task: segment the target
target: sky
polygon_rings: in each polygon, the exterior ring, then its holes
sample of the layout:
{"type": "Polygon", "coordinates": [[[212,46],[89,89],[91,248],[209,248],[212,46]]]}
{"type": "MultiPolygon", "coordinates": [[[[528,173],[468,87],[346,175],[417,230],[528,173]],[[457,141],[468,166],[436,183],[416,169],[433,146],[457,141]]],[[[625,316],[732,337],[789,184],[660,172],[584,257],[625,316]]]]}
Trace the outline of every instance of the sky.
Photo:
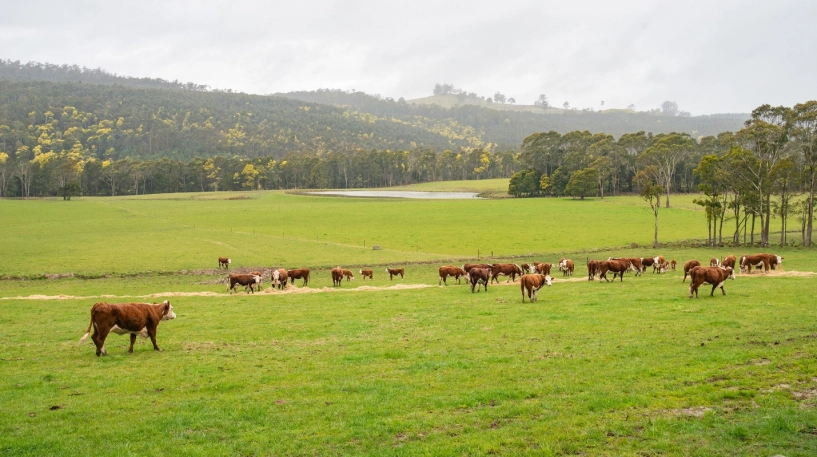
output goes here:
{"type": "Polygon", "coordinates": [[[522,104],[531,104],[542,93],[558,107],[566,101],[576,108],[624,108],[632,104],[639,110],[655,109],[665,100],[677,102],[681,110],[702,114],[750,111],[761,104],[790,105],[817,98],[817,0],[566,1],[531,0],[471,1],[414,0],[410,1],[279,1],[263,2],[227,1],[33,1],[5,4],[0,19],[0,59],[81,65],[130,76],[164,78],[259,94],[326,88],[362,91],[387,97],[412,99],[431,95],[435,83],[448,83],[486,97],[500,92],[522,104]]]}

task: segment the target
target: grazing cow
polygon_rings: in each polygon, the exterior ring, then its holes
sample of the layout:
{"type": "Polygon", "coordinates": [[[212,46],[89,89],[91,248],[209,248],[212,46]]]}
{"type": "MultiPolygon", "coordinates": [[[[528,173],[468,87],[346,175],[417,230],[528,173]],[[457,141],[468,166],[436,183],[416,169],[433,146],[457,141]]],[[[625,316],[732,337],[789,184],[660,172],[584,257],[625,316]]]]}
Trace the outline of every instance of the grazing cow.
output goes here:
{"type": "Polygon", "coordinates": [[[698,266],[700,266],[700,262],[696,260],[693,259],[686,262],[685,263],[683,268],[684,270],[684,277],[681,282],[685,282],[686,277],[690,274],[690,271],[694,268],[698,266]]]}
{"type": "Polygon", "coordinates": [[[563,276],[572,276],[574,272],[575,266],[574,262],[569,259],[561,258],[558,265],[559,270],[563,272],[563,276]]]}
{"type": "Polygon", "coordinates": [[[457,280],[457,284],[460,284],[460,278],[466,276],[467,273],[461,268],[451,265],[439,267],[439,274],[440,280],[437,285],[441,285],[443,283],[447,284],[446,277],[453,277],[457,280]]]}
{"type": "Polygon", "coordinates": [[[545,263],[535,262],[533,272],[539,274],[545,275],[549,275],[551,271],[552,266],[553,265],[549,263],[545,263]]]}
{"type": "Polygon", "coordinates": [[[677,261],[674,259],[672,259],[670,263],[672,271],[676,271],[677,261]]]}
{"type": "Polygon", "coordinates": [[[228,270],[230,263],[231,265],[231,259],[224,257],[219,257],[218,260],[218,267],[219,269],[223,267],[228,270]]]}
{"type": "Polygon", "coordinates": [[[736,262],[737,260],[735,256],[733,255],[729,255],[725,257],[721,263],[721,266],[726,267],[730,267],[734,270],[736,266],[736,262]]]}
{"type": "Polygon", "coordinates": [[[721,266],[721,263],[719,259],[715,257],[714,257],[710,259],[710,266],[714,267],[721,266]]]}
{"type": "Polygon", "coordinates": [[[636,276],[640,276],[643,272],[642,265],[642,258],[611,258],[613,257],[607,259],[610,260],[628,261],[632,263],[636,270],[636,276]]]}
{"type": "Polygon", "coordinates": [[[487,264],[464,264],[462,268],[467,273],[473,268],[478,268],[487,269],[491,268],[491,265],[487,264]]]}
{"type": "Polygon", "coordinates": [[[359,271],[362,276],[364,282],[367,276],[370,280],[373,280],[373,270],[370,269],[366,270],[361,270],[363,269],[359,270],[359,271]]]}
{"type": "Polygon", "coordinates": [[[776,270],[776,266],[782,265],[783,257],[774,254],[770,254],[770,266],[772,270],[776,270]]]}
{"type": "Polygon", "coordinates": [[[237,293],[236,285],[248,286],[251,293],[254,293],[254,287],[261,284],[261,275],[255,274],[229,274],[229,285],[228,290],[231,294],[235,290],[237,293]]]}
{"type": "Polygon", "coordinates": [[[725,280],[730,279],[735,280],[734,270],[730,267],[707,267],[697,266],[690,271],[691,283],[689,290],[689,298],[692,298],[693,294],[698,298],[698,287],[705,282],[713,285],[710,296],[714,296],[714,289],[721,288],[723,295],[727,295],[723,286],[725,280]]]}
{"type": "Polygon", "coordinates": [[[145,338],[150,337],[155,351],[161,351],[156,342],[156,335],[157,327],[160,321],[175,319],[176,315],[169,300],[160,304],[136,303],[110,304],[101,302],[94,305],[91,310],[91,317],[89,326],[84,336],[80,339],[79,344],[83,343],[89,335],[93,326],[94,332],[92,339],[96,346],[96,356],[108,355],[104,345],[107,335],[111,332],[119,334],[130,334],[130,342],[129,353],[133,353],[133,348],[137,335],[145,338]]]}
{"type": "Polygon", "coordinates": [[[668,264],[663,256],[658,256],[653,258],[653,273],[656,273],[660,274],[668,270],[668,264]]]}
{"type": "Polygon", "coordinates": [[[521,263],[520,266],[524,274],[527,274],[531,272],[531,268],[530,265],[526,263],[521,263]]]}
{"type": "Polygon", "coordinates": [[[477,292],[479,292],[479,286],[483,284],[486,292],[491,276],[491,267],[488,268],[471,268],[471,270],[466,273],[466,278],[470,284],[472,293],[474,293],[475,285],[477,288],[477,292]]]}
{"type": "Polygon", "coordinates": [[[777,264],[782,263],[782,258],[778,256],[774,256],[764,253],[760,254],[752,255],[745,255],[741,257],[740,264],[741,272],[750,273],[753,267],[757,267],[758,269],[763,268],[767,274],[773,261],[777,264]]]}
{"type": "Polygon", "coordinates": [[[354,279],[353,273],[349,270],[345,269],[343,269],[343,275],[347,282],[348,281],[353,281],[354,279]]]}
{"type": "Polygon", "coordinates": [[[340,287],[343,279],[343,269],[338,266],[338,267],[332,269],[331,272],[332,279],[333,283],[333,287],[340,287]]]}
{"type": "Polygon", "coordinates": [[[526,274],[521,277],[520,282],[522,297],[522,302],[524,302],[526,291],[530,302],[532,303],[538,300],[538,292],[543,286],[552,286],[551,278],[549,275],[531,274],[526,274]]]}
{"type": "Polygon", "coordinates": [[[294,279],[303,279],[303,287],[307,286],[309,280],[310,272],[309,268],[300,268],[298,269],[286,270],[290,281],[294,284],[294,279]]]}
{"type": "Polygon", "coordinates": [[[390,268],[386,268],[386,272],[388,273],[390,277],[390,281],[391,281],[393,277],[398,275],[401,276],[401,279],[405,278],[404,277],[404,268],[393,268],[395,269],[390,268]]]}
{"type": "Polygon", "coordinates": [[[272,272],[272,283],[273,287],[277,286],[279,290],[283,290],[286,286],[289,278],[288,270],[282,268],[280,269],[274,269],[272,272]]]}
{"type": "Polygon", "coordinates": [[[498,276],[501,275],[509,276],[509,279],[505,282],[515,281],[516,276],[519,275],[521,278],[522,272],[521,266],[514,264],[492,264],[491,267],[492,275],[491,282],[496,281],[498,284],[498,276]]]}
{"type": "Polygon", "coordinates": [[[606,275],[608,271],[612,271],[614,274],[613,281],[617,275],[620,277],[620,281],[623,282],[623,274],[628,270],[637,271],[635,266],[630,261],[622,260],[610,260],[606,261],[599,261],[597,269],[601,281],[602,277],[605,281],[610,282],[606,275]]]}
{"type": "Polygon", "coordinates": [[[596,260],[589,260],[587,264],[588,272],[588,280],[592,282],[595,278],[596,273],[598,269],[598,266],[600,261],[596,260]]]}

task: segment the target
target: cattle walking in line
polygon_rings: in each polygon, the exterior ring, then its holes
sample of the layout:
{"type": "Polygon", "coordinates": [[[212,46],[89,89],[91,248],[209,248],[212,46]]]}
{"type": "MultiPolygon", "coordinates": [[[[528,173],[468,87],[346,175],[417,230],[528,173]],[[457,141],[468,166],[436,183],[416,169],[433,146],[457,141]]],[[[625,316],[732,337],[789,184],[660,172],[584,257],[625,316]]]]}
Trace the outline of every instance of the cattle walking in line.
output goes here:
{"type": "Polygon", "coordinates": [[[237,290],[235,289],[236,285],[248,286],[251,293],[254,293],[254,287],[261,284],[261,276],[257,274],[229,274],[229,283],[228,292],[232,293],[232,292],[237,290]]]}
{"type": "Polygon", "coordinates": [[[674,259],[672,259],[670,263],[672,272],[673,271],[676,271],[677,261],[674,259]]]}
{"type": "Polygon", "coordinates": [[[553,265],[549,263],[535,262],[534,263],[533,273],[535,273],[543,275],[549,275],[551,271],[552,266],[553,265]]]}
{"type": "Polygon", "coordinates": [[[708,267],[696,266],[690,272],[691,280],[691,284],[689,288],[689,298],[692,298],[693,294],[698,298],[698,290],[699,286],[706,282],[713,285],[710,296],[714,296],[714,290],[718,288],[722,290],[723,295],[727,295],[723,286],[727,279],[735,279],[734,270],[730,267],[708,267]]]}
{"type": "Polygon", "coordinates": [[[295,269],[287,270],[288,277],[290,281],[294,284],[295,279],[303,279],[303,287],[307,286],[310,276],[310,272],[309,268],[301,268],[295,269]]]}
{"type": "Polygon", "coordinates": [[[111,304],[102,302],[94,304],[91,310],[91,317],[89,327],[78,343],[83,343],[89,335],[93,326],[92,340],[96,346],[96,355],[108,356],[104,344],[109,332],[119,334],[130,334],[130,342],[129,353],[133,353],[133,348],[137,335],[151,339],[155,351],[161,351],[156,342],[156,333],[158,325],[161,320],[168,320],[175,319],[176,315],[169,300],[160,304],[136,303],[111,304]]]}
{"type": "Polygon", "coordinates": [[[538,291],[543,287],[552,285],[551,277],[549,275],[533,274],[526,274],[521,277],[520,282],[523,304],[525,301],[526,290],[528,298],[531,303],[538,301],[538,291]]]}
{"type": "Polygon", "coordinates": [[[726,267],[730,267],[734,270],[736,266],[737,258],[733,255],[729,255],[725,257],[721,263],[721,266],[726,267]]]}
{"type": "Polygon", "coordinates": [[[719,259],[715,257],[710,258],[710,262],[709,266],[713,267],[720,266],[721,266],[721,263],[719,259]]]}
{"type": "Polygon", "coordinates": [[[610,260],[626,261],[631,262],[635,269],[635,275],[638,276],[642,275],[644,271],[642,268],[642,258],[615,258],[611,257],[607,259],[610,260]]]}
{"type": "Polygon", "coordinates": [[[612,271],[614,273],[613,280],[618,276],[620,277],[620,282],[623,282],[623,275],[628,270],[637,271],[632,262],[624,260],[610,260],[606,261],[598,261],[597,271],[599,274],[599,279],[605,279],[605,281],[610,282],[606,275],[608,271],[612,271]]]}
{"type": "Polygon", "coordinates": [[[333,283],[333,287],[340,287],[343,279],[343,269],[338,266],[338,267],[332,269],[331,271],[331,275],[333,283]]]}
{"type": "Polygon", "coordinates": [[[386,272],[389,274],[390,280],[391,281],[393,277],[399,275],[403,280],[404,278],[404,268],[386,268],[386,272]]]}
{"type": "Polygon", "coordinates": [[[473,268],[478,268],[487,269],[491,268],[491,264],[464,264],[462,268],[467,274],[473,268]]]}
{"type": "Polygon", "coordinates": [[[491,269],[492,275],[491,282],[496,281],[498,284],[498,276],[501,275],[508,276],[508,280],[505,282],[515,281],[517,275],[521,277],[522,275],[522,270],[520,266],[515,264],[492,264],[491,269]]]}
{"type": "Polygon", "coordinates": [[[437,285],[440,285],[444,283],[447,285],[446,277],[453,277],[457,280],[457,284],[460,284],[461,282],[460,278],[466,276],[466,273],[464,269],[451,265],[446,266],[439,267],[439,276],[440,280],[437,285]]]}
{"type": "Polygon", "coordinates": [[[757,267],[758,269],[763,268],[767,274],[774,263],[775,267],[782,263],[783,258],[782,257],[765,253],[753,255],[745,255],[741,257],[740,264],[740,268],[742,273],[750,274],[753,267],[757,267]]]}
{"type": "Polygon", "coordinates": [[[466,274],[466,278],[470,284],[472,293],[474,293],[475,286],[478,293],[481,285],[485,285],[484,286],[486,293],[490,280],[491,274],[491,270],[490,266],[487,268],[471,268],[466,274]]]}
{"type": "Polygon", "coordinates": [[[702,266],[698,260],[693,259],[686,262],[685,263],[683,268],[684,270],[684,277],[681,282],[685,282],[685,280],[690,273],[690,271],[694,268],[698,266],[702,266]]]}
{"type": "Polygon", "coordinates": [[[371,280],[373,280],[373,270],[369,269],[365,270],[361,269],[359,271],[362,277],[362,280],[364,280],[364,282],[367,277],[371,280]]]}
{"type": "Polygon", "coordinates": [[[561,258],[558,264],[559,270],[563,272],[563,276],[572,276],[574,272],[575,266],[574,262],[569,259],[561,258]]]}
{"type": "Polygon", "coordinates": [[[347,282],[351,280],[352,281],[354,280],[354,276],[352,272],[351,271],[347,269],[343,269],[343,275],[347,282]]]}
{"type": "Polygon", "coordinates": [[[218,267],[219,269],[223,267],[223,268],[228,269],[230,264],[231,264],[231,259],[229,258],[223,257],[219,257],[218,260],[218,267]]]}
{"type": "Polygon", "coordinates": [[[289,277],[288,270],[281,268],[279,269],[274,269],[272,272],[272,283],[273,287],[277,287],[279,290],[283,290],[286,286],[288,281],[289,281],[289,277]]]}

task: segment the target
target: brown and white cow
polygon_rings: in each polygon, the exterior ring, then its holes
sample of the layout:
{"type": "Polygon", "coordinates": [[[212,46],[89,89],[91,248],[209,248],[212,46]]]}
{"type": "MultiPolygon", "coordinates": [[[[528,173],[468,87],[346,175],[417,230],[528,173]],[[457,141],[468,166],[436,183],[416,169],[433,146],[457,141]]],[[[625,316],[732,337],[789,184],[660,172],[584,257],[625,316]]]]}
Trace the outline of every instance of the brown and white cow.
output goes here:
{"type": "Polygon", "coordinates": [[[672,259],[670,263],[672,271],[676,271],[677,261],[674,259],[672,259]]]}
{"type": "Polygon", "coordinates": [[[354,280],[354,276],[352,272],[351,271],[347,269],[343,269],[343,275],[347,282],[351,280],[352,281],[354,280]]]}
{"type": "Polygon", "coordinates": [[[783,257],[774,254],[770,254],[770,266],[772,270],[776,270],[777,266],[778,266],[782,265],[783,257]]]}
{"type": "Polygon", "coordinates": [[[765,253],[760,254],[750,255],[745,255],[741,257],[740,264],[741,272],[750,273],[753,267],[757,267],[758,269],[763,268],[766,273],[768,273],[773,262],[776,265],[782,263],[782,257],[765,253]]]}
{"type": "Polygon", "coordinates": [[[386,268],[386,272],[389,274],[390,280],[391,281],[393,277],[399,275],[403,280],[404,276],[404,268],[386,268]]]}
{"type": "Polygon", "coordinates": [[[689,298],[692,298],[693,294],[698,298],[698,290],[699,286],[706,282],[713,285],[710,296],[714,296],[714,290],[719,287],[725,296],[726,294],[723,284],[728,279],[735,279],[734,270],[730,267],[707,267],[697,266],[690,271],[691,283],[689,290],[689,298]]]}
{"type": "Polygon", "coordinates": [[[477,292],[479,292],[479,286],[483,284],[486,292],[487,290],[491,276],[491,270],[490,266],[487,268],[479,268],[475,267],[470,269],[466,274],[466,278],[470,284],[472,293],[474,293],[475,286],[477,288],[477,292]]]}
{"type": "Polygon", "coordinates": [[[668,270],[668,264],[664,256],[657,256],[653,258],[653,273],[657,273],[660,274],[668,270]]]}
{"type": "Polygon", "coordinates": [[[218,267],[219,269],[223,267],[223,268],[228,269],[230,264],[231,264],[231,259],[224,257],[219,257],[218,260],[218,267]]]}
{"type": "Polygon", "coordinates": [[[645,258],[640,258],[641,263],[642,267],[641,266],[642,273],[645,273],[647,268],[650,267],[654,266],[655,261],[655,257],[643,257],[645,258]]]}
{"type": "Polygon", "coordinates": [[[708,265],[713,267],[717,266],[721,266],[721,263],[719,259],[715,257],[712,257],[710,260],[710,265],[708,265]]]}
{"type": "Polygon", "coordinates": [[[294,284],[294,279],[303,279],[303,287],[307,286],[309,280],[310,274],[310,268],[301,268],[297,269],[286,270],[290,281],[294,284]]]}
{"type": "Polygon", "coordinates": [[[440,285],[444,283],[447,285],[446,277],[453,277],[457,280],[457,284],[460,284],[461,282],[460,278],[466,276],[467,273],[461,268],[451,265],[446,266],[439,267],[439,276],[440,280],[437,285],[440,285]]]}
{"type": "Polygon", "coordinates": [[[104,345],[106,338],[110,332],[118,334],[130,334],[130,342],[129,353],[133,353],[133,348],[137,335],[146,338],[150,337],[155,351],[161,351],[156,342],[156,335],[157,327],[160,321],[175,319],[176,315],[169,300],[160,304],[136,303],[111,304],[102,302],[94,304],[91,310],[91,317],[89,327],[78,343],[83,343],[89,336],[92,326],[94,330],[92,338],[96,346],[96,356],[108,355],[104,345]]]}
{"type": "Polygon", "coordinates": [[[515,264],[492,264],[491,269],[492,275],[491,282],[496,281],[498,284],[498,276],[501,275],[507,276],[510,278],[505,282],[515,281],[517,275],[521,277],[523,273],[521,267],[515,264]]]}
{"type": "Polygon", "coordinates": [[[487,269],[491,268],[491,264],[464,264],[462,268],[468,273],[472,268],[478,268],[487,269]]]}
{"type": "Polygon", "coordinates": [[[338,267],[332,269],[331,271],[331,275],[333,283],[333,287],[340,287],[343,279],[343,270],[342,268],[338,266],[338,267]]]}
{"type": "Polygon", "coordinates": [[[636,258],[615,258],[611,257],[607,260],[612,260],[627,261],[631,262],[635,269],[635,276],[639,276],[643,274],[642,265],[642,258],[634,257],[636,258]]]}
{"type": "Polygon", "coordinates": [[[236,285],[248,286],[251,293],[255,293],[254,292],[255,285],[260,287],[262,278],[259,274],[229,274],[229,285],[228,290],[231,294],[235,290],[237,293],[236,285]]]}
{"type": "Polygon", "coordinates": [[[570,259],[561,258],[558,264],[559,270],[563,272],[563,276],[572,276],[574,272],[575,266],[574,262],[570,259]]]}
{"type": "Polygon", "coordinates": [[[637,271],[632,262],[625,260],[607,260],[607,261],[598,261],[597,271],[601,281],[602,277],[605,281],[610,282],[606,275],[608,271],[614,272],[613,281],[617,275],[620,277],[620,281],[623,282],[623,275],[627,270],[637,271]]]}
{"type": "Polygon", "coordinates": [[[535,262],[534,264],[533,273],[535,273],[543,275],[549,275],[550,273],[552,268],[552,264],[548,263],[535,262]]]}
{"type": "Polygon", "coordinates": [[[373,270],[369,269],[365,270],[361,269],[359,271],[362,277],[362,280],[364,280],[364,282],[367,277],[371,280],[373,280],[373,270]]]}
{"type": "Polygon", "coordinates": [[[701,265],[699,261],[694,259],[693,259],[686,262],[685,263],[683,267],[684,271],[684,277],[681,282],[685,282],[685,280],[689,275],[691,270],[696,267],[701,265]]]}
{"type": "Polygon", "coordinates": [[[277,287],[279,290],[283,290],[286,286],[289,278],[288,270],[282,268],[278,269],[273,269],[271,274],[273,287],[277,287]]]}
{"type": "Polygon", "coordinates": [[[729,255],[725,257],[721,263],[721,266],[726,267],[730,267],[734,270],[736,266],[737,258],[733,255],[729,255]]]}
{"type": "Polygon", "coordinates": [[[538,300],[538,291],[543,287],[552,285],[551,277],[549,275],[533,274],[526,274],[521,277],[520,282],[522,297],[522,302],[524,302],[526,291],[530,302],[532,303],[538,300]]]}
{"type": "Polygon", "coordinates": [[[526,263],[521,263],[520,266],[524,274],[527,274],[531,272],[531,267],[530,265],[526,263]]]}

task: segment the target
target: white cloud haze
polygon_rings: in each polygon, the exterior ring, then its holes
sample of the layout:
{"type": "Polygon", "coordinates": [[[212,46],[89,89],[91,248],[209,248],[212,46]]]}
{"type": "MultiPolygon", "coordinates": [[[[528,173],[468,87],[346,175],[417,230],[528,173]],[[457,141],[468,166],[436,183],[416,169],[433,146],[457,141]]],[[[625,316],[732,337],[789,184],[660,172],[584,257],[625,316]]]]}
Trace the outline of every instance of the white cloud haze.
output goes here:
{"type": "Polygon", "coordinates": [[[639,109],[657,108],[663,100],[677,101],[681,109],[697,114],[721,112],[746,112],[763,103],[790,105],[816,98],[817,46],[817,2],[809,1],[506,1],[425,1],[401,2],[329,0],[292,2],[152,2],[17,2],[5,6],[0,17],[0,58],[99,67],[122,75],[156,77],[262,94],[322,88],[352,89],[409,99],[431,95],[434,83],[449,83],[487,97],[498,91],[528,105],[542,92],[557,106],[568,100],[574,107],[619,108],[634,104],[639,109]]]}

